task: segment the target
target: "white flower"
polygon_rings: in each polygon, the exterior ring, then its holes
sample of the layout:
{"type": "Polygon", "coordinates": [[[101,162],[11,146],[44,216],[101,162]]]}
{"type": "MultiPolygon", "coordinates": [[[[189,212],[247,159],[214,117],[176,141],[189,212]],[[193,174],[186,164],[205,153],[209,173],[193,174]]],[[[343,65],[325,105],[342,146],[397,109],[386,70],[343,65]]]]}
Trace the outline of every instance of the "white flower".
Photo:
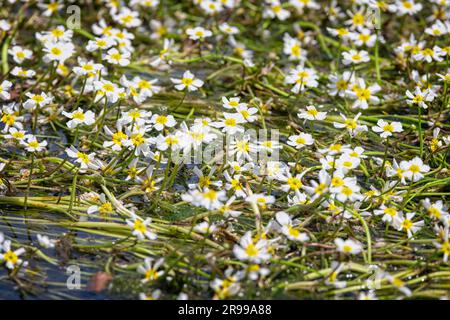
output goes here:
{"type": "Polygon", "coordinates": [[[117,14],[112,16],[114,20],[127,28],[132,28],[140,26],[142,22],[141,21],[138,17],[139,17],[139,13],[137,11],[133,11],[126,7],[121,7],[120,12],[117,14]]]}
{"type": "Polygon", "coordinates": [[[356,108],[367,109],[369,106],[369,102],[374,104],[378,104],[380,100],[374,94],[380,91],[381,87],[377,84],[374,84],[368,87],[366,85],[363,79],[359,78],[355,85],[353,89],[348,91],[348,96],[356,100],[352,106],[352,108],[356,108]]]}
{"type": "Polygon", "coordinates": [[[46,53],[43,58],[44,62],[48,63],[55,61],[59,63],[63,63],[66,60],[71,57],[75,49],[74,45],[69,42],[46,42],[43,51],[46,53]]]}
{"type": "Polygon", "coordinates": [[[155,114],[151,117],[150,121],[153,125],[153,128],[161,132],[164,128],[168,128],[172,127],[176,125],[176,121],[172,115],[161,115],[155,114]]]}
{"type": "Polygon", "coordinates": [[[316,1],[312,0],[289,0],[289,3],[302,12],[303,9],[307,8],[315,10],[319,9],[322,7],[316,1]]]}
{"type": "Polygon", "coordinates": [[[223,107],[227,109],[236,109],[239,107],[247,107],[247,104],[243,102],[240,102],[240,97],[234,97],[230,98],[222,97],[222,99],[223,107]]]}
{"type": "Polygon", "coordinates": [[[144,293],[140,293],[139,295],[139,299],[142,300],[158,300],[160,298],[161,294],[161,290],[157,289],[155,290],[154,290],[149,294],[148,295],[144,293]]]}
{"type": "Polygon", "coordinates": [[[237,27],[231,26],[227,23],[226,22],[219,25],[219,29],[223,32],[229,35],[234,35],[239,33],[239,29],[237,27]]]}
{"type": "Polygon", "coordinates": [[[70,148],[66,148],[65,151],[70,158],[77,159],[74,161],[80,165],[80,172],[84,172],[89,168],[96,170],[100,168],[98,162],[95,158],[95,153],[90,153],[88,154],[77,150],[74,146],[70,146],[70,148]]]}
{"type": "Polygon", "coordinates": [[[19,141],[21,143],[26,136],[26,132],[23,130],[19,130],[13,127],[11,128],[9,128],[8,134],[5,135],[5,138],[8,139],[15,139],[19,141]]]}
{"type": "Polygon", "coordinates": [[[70,113],[63,111],[62,114],[70,119],[67,123],[68,128],[72,129],[77,127],[77,126],[81,124],[90,125],[94,123],[95,121],[95,114],[91,111],[89,110],[85,112],[80,108],[78,108],[78,109],[70,113]]]}
{"type": "Polygon", "coordinates": [[[13,46],[12,48],[8,49],[8,52],[13,58],[16,63],[20,64],[25,60],[27,60],[31,58],[32,56],[32,51],[27,49],[23,49],[22,47],[18,46],[13,46]]]}
{"type": "Polygon", "coordinates": [[[101,205],[94,205],[90,206],[87,210],[87,214],[91,214],[98,213],[104,216],[108,215],[112,213],[113,213],[113,207],[111,203],[112,202],[107,201],[105,194],[102,193],[99,198],[100,204],[101,205]]]}
{"type": "Polygon", "coordinates": [[[367,127],[368,126],[359,124],[358,118],[362,115],[359,112],[353,119],[349,118],[348,118],[343,114],[341,113],[340,115],[343,121],[344,122],[333,122],[334,127],[339,129],[346,128],[349,133],[352,137],[356,136],[358,133],[369,130],[368,129],[367,127]]]}
{"type": "Polygon", "coordinates": [[[94,81],[94,87],[96,91],[96,96],[95,100],[98,101],[106,96],[106,100],[111,103],[116,103],[119,98],[124,91],[124,89],[119,87],[115,84],[109,81],[105,80],[100,80],[102,81],[94,81]]]}
{"type": "Polygon", "coordinates": [[[288,55],[290,60],[304,60],[306,57],[306,51],[303,49],[299,40],[295,38],[293,38],[287,33],[284,34],[283,41],[284,41],[283,52],[284,54],[288,55]]]}
{"type": "Polygon", "coordinates": [[[218,128],[222,128],[222,131],[228,134],[232,135],[236,133],[237,132],[244,132],[244,128],[240,125],[246,122],[245,121],[243,117],[240,113],[229,113],[225,112],[223,113],[224,119],[221,120],[216,122],[211,123],[211,126],[218,128]]]}
{"type": "Polygon", "coordinates": [[[334,96],[335,95],[339,95],[340,97],[344,97],[347,93],[349,89],[354,85],[355,79],[354,73],[349,71],[345,71],[342,75],[331,75],[329,76],[330,84],[329,83],[328,87],[330,90],[329,94],[334,96]]]}
{"type": "Polygon", "coordinates": [[[318,82],[317,80],[318,76],[315,70],[310,68],[306,68],[300,65],[295,68],[290,70],[288,75],[286,76],[285,81],[288,84],[295,84],[291,91],[296,94],[305,89],[310,87],[313,88],[318,86],[318,82]]]}
{"type": "Polygon", "coordinates": [[[17,77],[24,78],[31,78],[37,73],[33,70],[26,70],[20,67],[16,66],[11,70],[11,74],[17,77]]]}
{"type": "Polygon", "coordinates": [[[424,220],[420,221],[414,222],[412,220],[416,213],[412,212],[408,212],[405,217],[401,214],[394,218],[394,227],[399,231],[403,230],[407,232],[408,238],[412,238],[414,233],[415,233],[421,229],[424,225],[424,220]]]}
{"type": "Polygon", "coordinates": [[[315,106],[311,105],[306,107],[306,110],[301,110],[301,112],[297,114],[300,119],[313,120],[323,120],[326,118],[327,112],[321,112],[317,110],[315,106]]]}
{"type": "Polygon", "coordinates": [[[398,210],[393,206],[386,206],[384,203],[379,209],[375,210],[374,209],[374,214],[377,215],[383,215],[382,220],[383,221],[387,223],[392,223],[396,217],[398,217],[399,214],[402,214],[402,212],[398,210]]]}
{"type": "Polygon", "coordinates": [[[0,98],[4,100],[8,100],[10,99],[10,95],[9,91],[12,86],[12,84],[10,81],[6,80],[4,80],[0,85],[0,98]]]}
{"type": "MultiPolygon", "coordinates": [[[[138,127],[142,127],[151,122],[149,118],[153,115],[151,111],[147,111],[135,108],[125,112],[122,112],[122,114],[118,121],[118,124],[123,125],[133,124],[138,127]]],[[[164,123],[163,119],[159,119],[161,120],[159,121],[164,123]]]]}
{"type": "Polygon", "coordinates": [[[182,195],[182,200],[190,203],[195,206],[202,206],[209,210],[216,210],[220,209],[223,205],[222,201],[226,201],[226,195],[225,191],[221,190],[222,191],[217,191],[208,188],[204,188],[203,191],[195,190],[191,190],[187,193],[182,195]]]}
{"type": "Polygon", "coordinates": [[[142,274],[144,275],[144,280],[143,278],[142,283],[147,283],[145,282],[151,281],[158,280],[158,278],[164,274],[164,271],[159,269],[164,262],[164,259],[162,258],[156,261],[155,262],[153,258],[145,258],[144,263],[143,265],[138,266],[137,271],[142,274]]]}
{"type": "Polygon", "coordinates": [[[313,201],[328,191],[331,180],[331,178],[327,171],[322,169],[321,171],[320,169],[318,176],[319,180],[318,182],[313,180],[310,181],[311,186],[304,185],[303,188],[306,192],[312,196],[311,201],[313,201]]]}
{"type": "Polygon", "coordinates": [[[275,18],[275,17],[282,21],[283,21],[290,17],[290,12],[282,7],[281,3],[277,0],[271,0],[269,5],[267,6],[263,12],[263,17],[275,18]]]}
{"type": "Polygon", "coordinates": [[[208,37],[212,36],[212,32],[202,27],[197,27],[193,28],[189,28],[186,30],[186,34],[188,35],[190,39],[195,40],[202,40],[208,37]]]}
{"type": "Polygon", "coordinates": [[[357,64],[366,62],[370,61],[370,58],[367,52],[367,51],[362,50],[360,51],[354,50],[353,49],[342,53],[343,59],[343,63],[344,65],[357,64]]]}
{"type": "Polygon", "coordinates": [[[337,199],[341,202],[346,202],[347,200],[351,202],[359,201],[363,199],[363,197],[360,193],[360,188],[357,183],[357,179],[354,177],[348,177],[342,178],[343,174],[339,174],[339,171],[337,171],[331,180],[331,186],[330,191],[335,194],[337,199]]]}
{"type": "Polygon", "coordinates": [[[424,176],[423,173],[429,172],[430,168],[427,164],[426,166],[421,159],[417,157],[415,157],[415,158],[409,161],[402,161],[400,164],[400,168],[401,168],[403,172],[403,176],[407,179],[412,180],[410,181],[414,182],[421,180],[424,176]]]}
{"type": "Polygon", "coordinates": [[[74,73],[79,76],[84,76],[93,77],[98,75],[99,71],[100,71],[104,68],[102,64],[94,63],[93,60],[86,60],[80,57],[79,56],[78,61],[79,66],[74,67],[73,70],[74,73]]]}
{"type": "Polygon", "coordinates": [[[255,204],[259,206],[259,207],[263,209],[267,208],[268,205],[271,204],[275,203],[275,197],[270,195],[268,196],[260,193],[256,194],[256,193],[246,197],[245,201],[249,203],[255,204]]]}
{"type": "Polygon", "coordinates": [[[211,234],[215,232],[217,228],[214,224],[211,224],[205,221],[195,225],[194,230],[195,231],[204,234],[211,234]]]}
{"type": "Polygon", "coordinates": [[[398,16],[402,16],[406,14],[411,15],[413,15],[422,10],[423,7],[421,3],[416,3],[412,0],[396,0],[395,4],[389,5],[389,10],[392,12],[396,13],[398,16]]]}
{"type": "Polygon", "coordinates": [[[25,266],[28,264],[18,257],[22,254],[26,252],[24,248],[20,248],[16,250],[13,251],[11,248],[11,241],[9,240],[5,240],[1,246],[3,251],[4,252],[0,254],[0,260],[6,263],[6,267],[9,269],[13,269],[17,267],[18,266],[25,266]]]}
{"type": "Polygon", "coordinates": [[[298,135],[294,135],[290,136],[287,142],[287,144],[292,146],[296,148],[296,149],[300,149],[304,147],[304,146],[311,145],[314,143],[314,140],[310,134],[304,133],[303,132],[298,135]]]}
{"type": "Polygon", "coordinates": [[[373,126],[372,129],[375,132],[380,133],[380,137],[385,139],[386,138],[392,136],[393,133],[398,133],[403,131],[402,124],[399,122],[392,122],[390,123],[382,119],[381,119],[377,121],[377,126],[373,126]]]}
{"type": "Polygon", "coordinates": [[[427,212],[430,216],[431,217],[435,219],[442,219],[446,216],[448,215],[448,206],[444,204],[442,200],[439,200],[433,203],[431,202],[429,198],[424,199],[422,202],[423,207],[427,210],[427,212]]]}
{"type": "Polygon", "coordinates": [[[39,142],[35,136],[31,135],[26,135],[23,140],[20,141],[21,144],[25,146],[25,150],[29,152],[39,152],[44,150],[47,145],[47,141],[43,140],[44,141],[39,142]]]}
{"type": "Polygon", "coordinates": [[[112,48],[107,51],[107,53],[104,57],[105,60],[112,64],[117,64],[121,66],[126,66],[126,65],[130,64],[130,53],[126,51],[122,52],[118,51],[116,48],[112,48]]]}
{"type": "Polygon", "coordinates": [[[58,1],[53,1],[53,0],[48,3],[39,3],[37,4],[39,8],[44,10],[44,12],[42,14],[47,17],[51,16],[54,13],[58,11],[63,8],[63,4],[58,1]]]}
{"type": "Polygon", "coordinates": [[[198,88],[202,87],[204,83],[202,80],[195,78],[194,73],[193,75],[190,71],[186,71],[181,79],[171,78],[171,81],[175,84],[175,88],[180,91],[181,91],[187,88],[188,91],[194,91],[198,90],[198,88]]]}
{"type": "Polygon", "coordinates": [[[446,34],[450,32],[450,31],[447,27],[442,21],[438,20],[431,26],[426,28],[425,29],[425,33],[429,34],[429,35],[437,37],[446,34]]]}
{"type": "Polygon", "coordinates": [[[431,102],[434,100],[435,96],[434,92],[430,89],[426,89],[422,91],[419,87],[416,87],[414,93],[414,94],[408,90],[406,92],[406,96],[408,97],[407,102],[410,105],[416,105],[422,108],[427,109],[428,107],[427,102],[431,102]]]}
{"type": "Polygon", "coordinates": [[[151,142],[151,138],[145,138],[146,128],[136,128],[132,129],[126,127],[125,134],[129,139],[122,138],[122,142],[124,146],[125,146],[130,150],[134,150],[135,157],[141,154],[146,155],[149,153],[149,146],[151,142]]]}
{"type": "Polygon", "coordinates": [[[352,39],[356,46],[362,46],[373,47],[376,41],[377,36],[376,35],[371,33],[371,30],[370,30],[366,28],[362,28],[360,32],[356,32],[351,34],[352,39]]]}
{"type": "Polygon", "coordinates": [[[224,216],[226,218],[230,217],[235,218],[241,215],[241,212],[236,210],[232,210],[231,208],[231,204],[236,200],[236,196],[232,196],[223,206],[219,208],[219,210],[224,216]]]}
{"type": "Polygon", "coordinates": [[[40,246],[47,249],[54,248],[55,246],[56,240],[51,239],[47,236],[45,235],[37,234],[37,236],[38,242],[40,246]]]}
{"type": "Polygon", "coordinates": [[[86,48],[87,51],[92,52],[98,50],[106,50],[115,45],[115,41],[112,38],[108,37],[98,37],[93,40],[89,40],[87,45],[86,48]]]}
{"type": "Polygon", "coordinates": [[[6,31],[10,30],[11,26],[9,22],[4,19],[1,19],[0,22],[0,30],[5,31],[6,31]]]}
{"type": "Polygon", "coordinates": [[[30,99],[27,99],[23,105],[24,108],[28,110],[33,110],[37,106],[41,108],[47,105],[52,102],[53,98],[52,96],[48,95],[44,92],[42,92],[39,94],[35,94],[28,92],[25,95],[30,99]]]}
{"type": "Polygon", "coordinates": [[[44,44],[52,42],[55,43],[62,42],[60,43],[67,42],[71,42],[73,35],[73,30],[69,29],[67,29],[62,25],[60,25],[55,28],[51,29],[50,31],[46,31],[42,33],[43,34],[39,33],[36,34],[36,38],[44,44]]]}
{"type": "Polygon", "coordinates": [[[132,97],[135,102],[140,103],[144,102],[148,98],[152,97],[153,95],[158,93],[162,87],[154,85],[159,81],[156,79],[148,80],[135,76],[130,82],[124,74],[120,80],[121,84],[127,89],[127,93],[132,97]]]}
{"type": "Polygon", "coordinates": [[[247,261],[258,264],[269,259],[271,255],[268,251],[268,244],[267,240],[261,239],[254,241],[251,236],[251,232],[249,231],[243,235],[238,244],[234,245],[233,251],[234,255],[240,260],[247,261]]]}
{"type": "Polygon", "coordinates": [[[337,247],[338,251],[347,254],[359,254],[362,250],[362,245],[358,242],[350,239],[344,240],[340,238],[336,238],[335,241],[334,241],[337,247]]]}
{"type": "Polygon", "coordinates": [[[309,238],[307,234],[300,231],[296,226],[299,222],[292,221],[291,217],[286,213],[281,211],[282,212],[277,212],[276,216],[276,220],[281,227],[281,231],[289,240],[296,241],[304,242],[309,240],[309,238]]]}
{"type": "Polygon", "coordinates": [[[132,235],[136,236],[138,239],[143,240],[147,238],[151,240],[157,240],[157,236],[154,232],[153,233],[149,227],[151,220],[152,219],[148,218],[144,220],[136,215],[132,213],[131,218],[126,220],[127,225],[131,227],[132,231],[132,235]]]}

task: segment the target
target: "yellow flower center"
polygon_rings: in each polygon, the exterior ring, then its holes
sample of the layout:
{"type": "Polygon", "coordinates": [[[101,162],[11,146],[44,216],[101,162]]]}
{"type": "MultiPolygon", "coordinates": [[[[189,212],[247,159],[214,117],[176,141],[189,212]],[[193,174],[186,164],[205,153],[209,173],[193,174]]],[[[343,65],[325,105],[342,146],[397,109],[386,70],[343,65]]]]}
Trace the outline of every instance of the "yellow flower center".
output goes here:
{"type": "Polygon", "coordinates": [[[37,141],[32,141],[28,142],[29,147],[34,148],[38,148],[39,146],[39,142],[37,141]]]}
{"type": "Polygon", "coordinates": [[[158,278],[158,274],[157,270],[152,268],[153,269],[150,269],[146,270],[145,274],[145,278],[148,280],[156,280],[158,278]]]}
{"type": "Polygon", "coordinates": [[[86,153],[80,152],[78,152],[77,155],[78,159],[79,159],[84,163],[86,164],[90,162],[89,157],[86,153]]]}
{"type": "Polygon", "coordinates": [[[353,25],[357,26],[359,25],[363,25],[364,23],[364,16],[360,13],[358,13],[354,15],[352,19],[353,25]]]}
{"type": "Polygon", "coordinates": [[[245,251],[246,253],[249,257],[254,257],[258,255],[259,251],[257,247],[252,243],[251,243],[246,247],[245,251]]]}
{"type": "Polygon", "coordinates": [[[384,211],[384,213],[389,215],[393,217],[397,215],[397,210],[395,208],[389,207],[390,208],[385,208],[384,211]]]}
{"type": "Polygon", "coordinates": [[[217,192],[213,190],[209,190],[203,194],[204,198],[208,199],[208,200],[212,201],[217,199],[217,192]]]}
{"type": "Polygon", "coordinates": [[[418,165],[414,164],[409,167],[409,171],[413,172],[412,173],[416,174],[420,172],[420,167],[418,165]]]}
{"type": "Polygon", "coordinates": [[[288,230],[289,235],[295,238],[299,237],[300,233],[301,232],[297,229],[291,226],[290,227],[289,225],[288,230]]]}
{"type": "Polygon", "coordinates": [[[409,230],[413,225],[412,221],[408,219],[405,219],[402,223],[402,228],[406,230],[409,230]]]}
{"type": "Polygon", "coordinates": [[[15,121],[15,116],[11,114],[4,114],[1,119],[4,124],[5,122],[5,124],[10,126],[14,125],[15,121]]]}
{"type": "Polygon", "coordinates": [[[122,146],[122,140],[127,139],[127,135],[122,132],[123,131],[118,131],[112,135],[112,139],[113,143],[120,146],[121,144],[122,146]]]}
{"type": "Polygon", "coordinates": [[[302,187],[302,183],[299,178],[293,177],[289,177],[287,181],[288,184],[291,189],[296,190],[300,189],[302,187]]]}
{"type": "Polygon", "coordinates": [[[237,122],[236,119],[232,118],[229,118],[225,120],[225,125],[228,126],[232,126],[232,127],[236,126],[237,122]]]}
{"type": "Polygon", "coordinates": [[[342,248],[343,252],[348,253],[350,253],[352,251],[352,247],[350,245],[344,244],[342,248]]]}
{"type": "Polygon", "coordinates": [[[188,87],[189,86],[193,83],[193,79],[191,78],[182,78],[182,84],[183,84],[188,87]]]}
{"type": "Polygon", "coordinates": [[[133,225],[134,230],[135,230],[139,232],[144,233],[148,230],[147,229],[145,225],[141,220],[137,219],[134,222],[134,227],[133,225]]]}
{"type": "Polygon", "coordinates": [[[156,119],[156,123],[159,124],[165,125],[168,121],[168,118],[165,116],[161,116],[163,115],[159,116],[156,119]]]}
{"type": "Polygon", "coordinates": [[[351,56],[352,60],[356,61],[360,61],[362,58],[360,54],[358,53],[351,56]]]}
{"type": "Polygon", "coordinates": [[[430,207],[428,210],[429,215],[432,216],[433,216],[439,219],[441,218],[441,211],[435,207],[430,207]]]}
{"type": "Polygon", "coordinates": [[[391,134],[394,130],[394,126],[391,124],[386,124],[385,126],[384,124],[383,131],[387,132],[391,132],[391,134]]]}
{"type": "Polygon", "coordinates": [[[342,178],[338,177],[333,177],[331,181],[331,185],[335,187],[339,187],[345,184],[344,183],[344,182],[342,178]]]}
{"type": "Polygon", "coordinates": [[[341,91],[347,90],[348,86],[348,82],[342,79],[336,82],[336,88],[341,91]]]}
{"type": "Polygon", "coordinates": [[[362,88],[356,91],[359,100],[366,100],[370,99],[371,95],[371,91],[368,89],[367,88],[363,89],[362,88]]]}
{"type": "Polygon", "coordinates": [[[32,97],[32,101],[33,99],[36,103],[40,103],[44,101],[46,99],[41,95],[35,95],[32,97]]]}
{"type": "Polygon", "coordinates": [[[62,54],[62,50],[56,47],[53,47],[50,51],[53,55],[58,56],[62,54]]]}
{"type": "Polygon", "coordinates": [[[145,140],[142,134],[141,133],[137,133],[137,134],[132,135],[131,140],[133,144],[133,145],[138,146],[139,146],[145,142],[145,140]]]}
{"type": "Polygon", "coordinates": [[[343,186],[342,191],[343,194],[347,196],[351,196],[353,194],[353,190],[350,188],[346,186],[343,186]]]}
{"type": "Polygon", "coordinates": [[[4,255],[4,259],[5,261],[10,263],[14,265],[17,264],[18,261],[18,257],[13,251],[9,250],[4,255]]]}
{"type": "Polygon", "coordinates": [[[106,202],[102,204],[99,209],[100,214],[105,214],[103,215],[111,213],[113,210],[112,206],[110,202],[106,202]]]}
{"type": "Polygon", "coordinates": [[[299,57],[301,53],[301,47],[296,44],[294,44],[291,48],[291,54],[296,57],[299,57]]]}
{"type": "Polygon", "coordinates": [[[150,193],[156,190],[156,180],[155,182],[152,178],[148,178],[144,180],[142,184],[142,187],[145,192],[150,193]]]}
{"type": "Polygon", "coordinates": [[[209,176],[203,176],[199,177],[199,180],[198,185],[202,188],[209,187],[210,183],[211,185],[211,180],[209,176]]]}
{"type": "Polygon", "coordinates": [[[51,33],[54,37],[59,38],[63,36],[64,35],[64,31],[60,29],[53,29],[51,32],[51,33]]]}
{"type": "Polygon", "coordinates": [[[74,119],[82,121],[86,120],[85,119],[85,114],[82,112],[78,111],[72,114],[74,115],[72,116],[73,118],[74,119]]]}

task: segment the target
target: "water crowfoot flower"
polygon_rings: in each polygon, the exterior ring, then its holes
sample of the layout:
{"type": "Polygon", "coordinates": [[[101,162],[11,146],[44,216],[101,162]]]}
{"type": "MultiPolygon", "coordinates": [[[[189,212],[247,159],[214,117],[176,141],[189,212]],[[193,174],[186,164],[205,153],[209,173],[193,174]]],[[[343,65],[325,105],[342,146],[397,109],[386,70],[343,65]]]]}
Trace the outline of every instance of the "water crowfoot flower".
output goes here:
{"type": "Polygon", "coordinates": [[[73,129],[83,124],[86,125],[91,125],[95,123],[95,115],[92,111],[88,110],[89,111],[84,112],[84,110],[80,108],[72,112],[69,112],[62,111],[63,115],[64,115],[70,119],[72,119],[67,122],[67,127],[71,129],[73,129]]]}
{"type": "Polygon", "coordinates": [[[27,262],[22,260],[19,256],[26,252],[24,248],[20,248],[13,251],[11,248],[11,241],[9,240],[5,240],[1,245],[2,254],[1,252],[0,255],[0,261],[3,261],[8,269],[14,269],[19,266],[25,266],[28,264],[27,262]]]}
{"type": "Polygon", "coordinates": [[[149,239],[151,240],[155,240],[157,239],[157,235],[150,229],[151,220],[150,218],[146,218],[145,220],[134,214],[132,214],[130,218],[126,220],[127,225],[132,228],[132,235],[136,236],[139,240],[149,239]]]}
{"type": "Polygon", "coordinates": [[[204,83],[202,80],[195,78],[194,74],[189,71],[185,71],[181,79],[173,78],[171,78],[171,81],[175,84],[175,88],[180,91],[182,91],[186,89],[189,91],[196,91],[201,87],[202,87],[204,83]]]}

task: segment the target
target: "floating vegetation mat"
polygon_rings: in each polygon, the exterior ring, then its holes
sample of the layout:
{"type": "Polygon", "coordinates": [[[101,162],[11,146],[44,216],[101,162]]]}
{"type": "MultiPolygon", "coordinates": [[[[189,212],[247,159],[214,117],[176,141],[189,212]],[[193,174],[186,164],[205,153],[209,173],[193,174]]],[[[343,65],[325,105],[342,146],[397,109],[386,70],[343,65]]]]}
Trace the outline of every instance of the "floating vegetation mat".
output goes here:
{"type": "Polygon", "coordinates": [[[447,299],[450,291],[449,241],[450,49],[450,0],[411,1],[227,0],[168,0],[12,1],[3,1],[0,10],[1,75],[0,80],[0,297],[16,299],[447,299]]]}

